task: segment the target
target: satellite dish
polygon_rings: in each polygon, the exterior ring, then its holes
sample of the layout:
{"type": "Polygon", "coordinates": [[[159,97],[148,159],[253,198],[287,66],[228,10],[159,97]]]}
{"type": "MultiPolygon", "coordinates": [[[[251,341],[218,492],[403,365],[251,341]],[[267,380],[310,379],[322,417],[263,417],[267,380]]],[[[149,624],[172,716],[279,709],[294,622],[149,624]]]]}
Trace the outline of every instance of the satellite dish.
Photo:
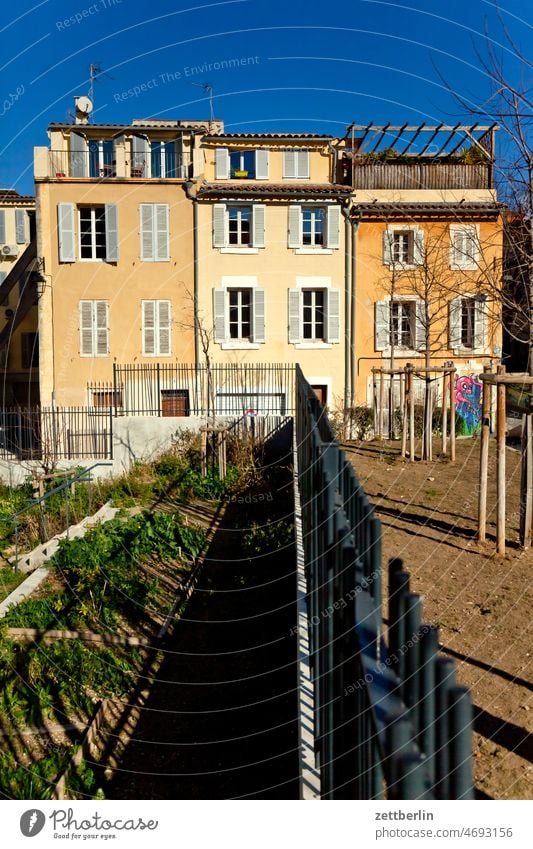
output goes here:
{"type": "Polygon", "coordinates": [[[90,98],[86,96],[75,97],[75,102],[76,110],[84,115],[88,115],[92,112],[93,108],[93,104],[90,98]]]}

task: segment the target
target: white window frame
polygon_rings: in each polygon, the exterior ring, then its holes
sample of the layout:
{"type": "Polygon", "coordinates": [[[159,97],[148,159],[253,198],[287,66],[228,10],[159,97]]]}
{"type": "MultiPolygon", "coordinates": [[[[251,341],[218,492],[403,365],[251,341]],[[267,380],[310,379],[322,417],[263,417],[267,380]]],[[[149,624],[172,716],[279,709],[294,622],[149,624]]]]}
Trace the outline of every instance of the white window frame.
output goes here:
{"type": "MultiPolygon", "coordinates": [[[[217,341],[216,344],[220,345],[222,350],[259,350],[265,341],[254,341],[255,326],[256,320],[256,298],[255,293],[259,289],[257,277],[253,276],[246,275],[242,276],[226,276],[222,278],[220,287],[218,287],[218,291],[224,291],[224,342],[217,341]],[[232,338],[229,335],[229,290],[237,290],[249,289],[251,293],[251,324],[252,340],[232,338]]],[[[266,336],[266,314],[264,318],[265,334],[266,336]]]]}
{"type": "Polygon", "coordinates": [[[423,265],[423,256],[417,262],[417,237],[424,245],[424,230],[417,225],[403,224],[389,224],[383,232],[383,238],[389,240],[390,260],[389,262],[384,254],[383,261],[389,268],[392,271],[412,270],[423,265]],[[393,257],[394,245],[394,235],[397,233],[406,233],[411,234],[410,257],[411,261],[406,263],[399,261],[394,261],[393,257]],[[389,232],[392,236],[392,239],[388,236],[389,232]]]}
{"type": "Polygon", "coordinates": [[[80,351],[80,357],[87,358],[104,358],[110,356],[110,340],[109,301],[101,299],[81,299],[78,307],[79,311],[80,351]],[[82,335],[84,330],[82,319],[82,304],[91,304],[91,332],[92,336],[91,343],[91,353],[83,353],[83,339],[82,335]],[[106,313],[106,353],[98,353],[98,331],[104,329],[98,327],[97,320],[98,304],[104,304],[106,313]]]}
{"type": "MultiPolygon", "coordinates": [[[[298,309],[298,341],[291,341],[291,330],[289,325],[289,343],[297,350],[327,350],[339,343],[335,341],[329,341],[330,321],[330,300],[332,291],[338,293],[339,318],[338,335],[340,340],[341,332],[341,304],[340,292],[332,286],[332,278],[328,276],[297,276],[296,281],[296,288],[300,293],[298,309]],[[325,297],[324,339],[320,340],[314,339],[304,339],[303,334],[303,292],[310,291],[324,291],[325,297]]],[[[296,290],[289,289],[289,313],[291,293],[296,290]]]]}
{"type": "Polygon", "coordinates": [[[246,203],[234,202],[226,202],[213,205],[213,233],[216,234],[216,217],[219,211],[223,208],[224,212],[224,233],[223,244],[216,245],[216,236],[213,237],[213,247],[221,253],[232,254],[258,254],[266,245],[265,229],[266,227],[266,208],[265,204],[246,203]],[[251,210],[250,223],[250,244],[230,244],[229,237],[230,208],[245,208],[251,210]],[[257,234],[258,222],[263,224],[258,241],[259,228],[257,234]]]}
{"type": "Polygon", "coordinates": [[[254,221],[253,204],[248,205],[236,203],[237,204],[227,203],[226,208],[227,245],[228,249],[238,249],[247,250],[253,247],[253,229],[254,221]],[[242,243],[242,210],[249,210],[249,239],[248,243],[242,243]],[[238,240],[235,244],[230,242],[230,227],[231,217],[230,212],[234,208],[237,212],[237,232],[238,240]]]}
{"type": "Polygon", "coordinates": [[[302,226],[301,245],[302,249],[321,250],[327,247],[327,208],[323,206],[303,204],[302,207],[302,226]],[[304,221],[306,213],[310,213],[311,217],[311,240],[310,244],[305,244],[304,239],[304,221]],[[316,241],[318,230],[317,225],[320,219],[317,215],[318,210],[322,213],[321,223],[322,227],[321,233],[322,239],[321,243],[316,241]]]}
{"type": "Polygon", "coordinates": [[[405,298],[397,297],[391,299],[389,307],[391,309],[392,317],[391,337],[396,337],[394,340],[394,349],[398,351],[405,350],[410,351],[416,349],[416,301],[405,298]],[[403,323],[404,317],[404,313],[408,323],[408,331],[404,331],[401,326],[403,323]],[[398,341],[407,333],[409,334],[409,344],[398,341]],[[398,315],[395,319],[394,312],[395,306],[399,311],[401,310],[402,315],[398,315]],[[399,328],[394,330],[394,324],[395,320],[399,328]]]}
{"type": "Polygon", "coordinates": [[[293,147],[295,148],[285,148],[283,151],[283,180],[310,180],[310,150],[307,148],[293,147]],[[294,167],[295,173],[290,173],[288,157],[290,153],[295,154],[294,167]],[[306,154],[304,160],[305,168],[300,168],[301,164],[301,159],[299,154],[306,154]],[[299,171],[305,171],[305,173],[299,173],[299,171]]]}
{"type": "Polygon", "coordinates": [[[87,206],[80,204],[77,208],[78,240],[78,254],[80,262],[105,262],[107,257],[98,257],[94,256],[96,247],[96,218],[95,211],[102,209],[104,212],[104,246],[107,253],[107,243],[105,219],[106,213],[104,204],[87,205],[87,206]],[[82,257],[81,226],[81,209],[91,209],[91,257],[82,257]]]}
{"type": "MultiPolygon", "coordinates": [[[[458,309],[459,313],[458,317],[459,321],[460,336],[460,340],[454,339],[450,340],[450,349],[458,356],[481,355],[490,353],[489,346],[489,326],[490,318],[488,308],[489,303],[488,299],[470,292],[465,292],[453,299],[450,303],[450,310],[458,309]],[[474,308],[474,325],[472,329],[473,342],[472,346],[464,345],[462,341],[462,301],[472,301],[474,308]],[[482,343],[479,345],[475,345],[476,337],[480,336],[482,343]],[[478,325],[479,321],[483,322],[480,329],[478,325]]],[[[449,320],[451,325],[451,316],[449,320]]]]}
{"type": "MultiPolygon", "coordinates": [[[[407,303],[412,304],[412,310],[414,314],[414,323],[412,335],[412,340],[414,343],[414,347],[410,348],[394,345],[395,354],[402,358],[409,357],[419,357],[424,356],[425,348],[425,341],[417,349],[417,341],[418,313],[423,310],[424,301],[415,295],[407,295],[397,294],[393,299],[389,295],[383,298],[381,303],[385,303],[390,317],[390,303],[392,299],[395,303],[407,303]]],[[[390,356],[391,348],[391,338],[392,328],[389,328],[389,332],[387,345],[382,348],[375,347],[376,352],[384,358],[390,356]]],[[[374,315],[374,323],[376,319],[374,315]]]]}
{"type": "Polygon", "coordinates": [[[454,270],[477,270],[480,256],[479,227],[477,224],[452,224],[450,228],[450,268],[454,270]],[[469,236],[474,247],[472,258],[464,254],[459,259],[454,236],[461,233],[469,236]]]}
{"type": "Polygon", "coordinates": [[[142,327],[141,331],[142,345],[142,357],[170,357],[172,354],[172,304],[170,300],[166,299],[143,299],[141,302],[141,319],[142,327]],[[145,304],[152,303],[154,306],[154,352],[146,352],[145,328],[145,304]],[[166,304],[168,308],[168,326],[169,350],[164,353],[161,350],[161,332],[162,328],[160,318],[161,304],[166,304]]]}

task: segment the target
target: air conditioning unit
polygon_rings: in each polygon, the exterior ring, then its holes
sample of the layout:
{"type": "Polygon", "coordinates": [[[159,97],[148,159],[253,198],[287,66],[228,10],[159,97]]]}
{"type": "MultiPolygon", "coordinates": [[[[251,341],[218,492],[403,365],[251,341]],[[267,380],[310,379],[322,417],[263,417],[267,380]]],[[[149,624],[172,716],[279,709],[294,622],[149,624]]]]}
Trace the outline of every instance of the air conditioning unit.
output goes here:
{"type": "Polygon", "coordinates": [[[1,249],[1,255],[5,257],[14,257],[18,255],[19,249],[17,245],[4,244],[1,249]]]}

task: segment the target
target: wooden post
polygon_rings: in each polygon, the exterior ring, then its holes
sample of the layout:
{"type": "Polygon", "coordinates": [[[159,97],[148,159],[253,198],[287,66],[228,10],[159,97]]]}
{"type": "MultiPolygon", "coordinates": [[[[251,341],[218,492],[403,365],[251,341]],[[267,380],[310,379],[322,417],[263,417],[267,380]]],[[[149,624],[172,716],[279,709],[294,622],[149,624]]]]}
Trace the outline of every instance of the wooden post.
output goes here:
{"type": "Polygon", "coordinates": [[[378,435],[377,431],[379,426],[378,417],[378,408],[377,387],[376,372],[375,368],[372,368],[373,390],[373,416],[374,432],[374,436],[378,435]]]}
{"type": "MultiPolygon", "coordinates": [[[[479,492],[478,505],[478,540],[485,543],[486,537],[486,515],[488,472],[489,443],[490,435],[490,419],[491,405],[492,385],[487,382],[483,382],[482,414],[480,456],[479,492]]],[[[490,373],[490,366],[485,365],[483,370],[485,375],[490,373]]]]}
{"type": "Polygon", "coordinates": [[[379,438],[383,440],[383,425],[384,403],[384,380],[383,369],[380,372],[379,397],[379,438]]]}
{"type": "Polygon", "coordinates": [[[410,462],[415,462],[415,433],[414,410],[414,377],[412,364],[407,364],[406,367],[408,377],[409,405],[409,440],[410,462]]]}
{"type": "Polygon", "coordinates": [[[442,423],[441,427],[442,433],[442,452],[445,456],[447,452],[447,383],[448,373],[446,370],[443,375],[442,396],[442,423]]]}
{"type": "MultiPolygon", "coordinates": [[[[506,388],[504,383],[498,383],[497,386],[497,553],[501,555],[505,555],[506,542],[505,537],[506,489],[505,448],[506,412],[505,408],[506,392],[506,388]]],[[[497,374],[502,376],[505,372],[505,366],[499,365],[497,368],[497,374]]]]}
{"type": "Polygon", "coordinates": [[[449,379],[450,385],[450,455],[450,459],[453,463],[456,458],[455,429],[455,368],[450,373],[449,379]]]}
{"type": "Polygon", "coordinates": [[[207,476],[207,428],[202,428],[201,433],[201,473],[203,477],[207,476]]]}
{"type": "Polygon", "coordinates": [[[408,416],[407,411],[407,400],[408,396],[407,381],[407,373],[405,369],[401,374],[400,372],[400,404],[402,419],[402,439],[401,454],[402,458],[406,458],[407,440],[408,416]]]}
{"type": "MultiPolygon", "coordinates": [[[[520,497],[520,542],[523,548],[529,548],[531,544],[533,508],[533,419],[532,413],[526,413],[522,417],[521,462],[520,497]]],[[[532,396],[528,393],[530,400],[532,396]]],[[[531,385],[527,388],[531,390],[531,385]]]]}

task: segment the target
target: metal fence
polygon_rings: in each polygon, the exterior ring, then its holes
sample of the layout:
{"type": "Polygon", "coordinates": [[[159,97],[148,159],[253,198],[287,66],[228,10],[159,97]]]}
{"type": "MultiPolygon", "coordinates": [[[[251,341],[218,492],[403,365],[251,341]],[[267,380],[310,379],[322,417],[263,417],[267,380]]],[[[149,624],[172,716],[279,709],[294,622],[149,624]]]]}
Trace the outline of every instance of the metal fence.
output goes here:
{"type": "Polygon", "coordinates": [[[199,365],[154,363],[150,364],[114,364],[113,384],[92,384],[88,386],[89,403],[98,407],[102,398],[113,405],[114,415],[187,416],[205,416],[214,413],[221,416],[285,416],[294,413],[294,365],[282,363],[256,364],[223,364],[199,365]]]}
{"type": "Polygon", "coordinates": [[[32,407],[0,410],[0,459],[29,459],[55,461],[62,459],[76,459],[91,458],[108,459],[112,458],[112,411],[108,409],[91,410],[86,408],[73,407],[49,408],[32,407]]]}
{"type": "Polygon", "coordinates": [[[297,365],[295,429],[309,628],[309,655],[314,689],[315,751],[321,782],[321,797],[328,799],[473,799],[471,763],[472,709],[468,690],[455,684],[455,664],[438,654],[438,632],[435,626],[422,624],[421,596],[410,591],[409,576],[398,558],[389,564],[388,611],[388,642],[382,637],[381,528],[351,465],[336,442],[329,421],[297,365]]]}

